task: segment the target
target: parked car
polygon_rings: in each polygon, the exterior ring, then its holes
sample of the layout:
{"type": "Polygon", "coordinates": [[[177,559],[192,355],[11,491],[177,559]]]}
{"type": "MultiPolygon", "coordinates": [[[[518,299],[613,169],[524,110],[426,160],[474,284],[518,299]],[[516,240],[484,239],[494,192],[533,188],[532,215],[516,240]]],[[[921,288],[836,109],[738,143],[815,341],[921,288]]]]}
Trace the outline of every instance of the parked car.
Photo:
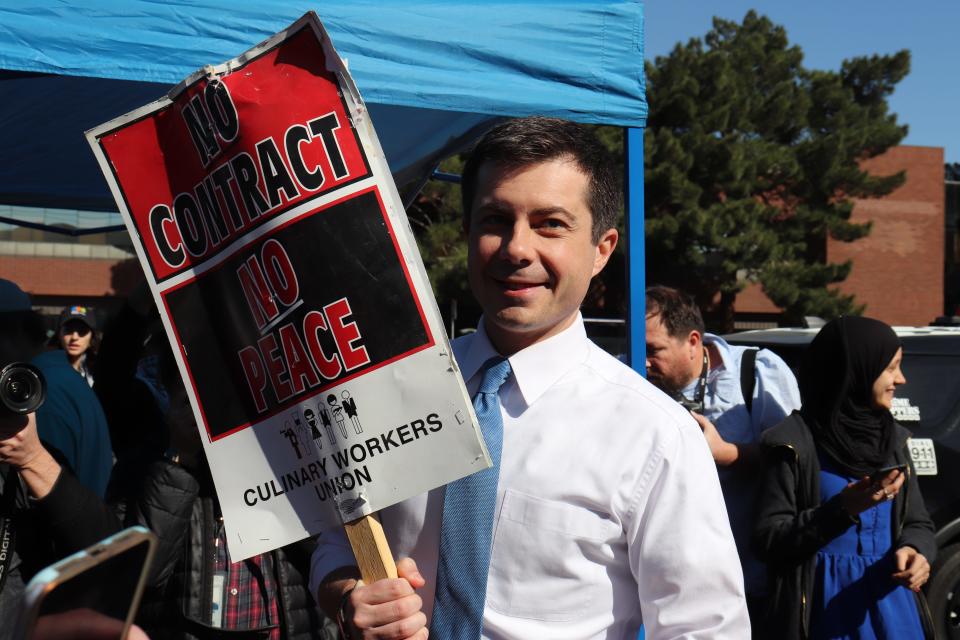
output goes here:
{"type": "MultiPolygon", "coordinates": [[[[897,389],[893,410],[895,418],[913,433],[910,449],[926,504],[937,529],[938,556],[925,590],[941,638],[960,640],[960,327],[934,327],[912,328],[895,327],[904,349],[902,369],[908,382],[897,389]]],[[[763,347],[776,352],[797,372],[804,349],[817,333],[817,329],[768,329],[748,331],[724,336],[732,344],[763,347]]]]}

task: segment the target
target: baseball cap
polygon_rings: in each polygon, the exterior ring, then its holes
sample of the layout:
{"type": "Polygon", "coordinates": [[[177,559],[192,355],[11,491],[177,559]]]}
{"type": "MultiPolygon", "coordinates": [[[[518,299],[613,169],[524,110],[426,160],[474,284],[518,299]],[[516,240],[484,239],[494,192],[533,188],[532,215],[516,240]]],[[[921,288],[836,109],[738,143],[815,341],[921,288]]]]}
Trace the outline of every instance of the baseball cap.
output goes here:
{"type": "Polygon", "coordinates": [[[19,286],[12,281],[0,278],[0,313],[29,311],[32,307],[29,295],[24,292],[19,286]]]}
{"type": "Polygon", "coordinates": [[[95,330],[96,326],[93,318],[92,309],[86,306],[75,305],[64,308],[60,315],[58,326],[62,327],[67,322],[74,320],[78,320],[83,322],[90,328],[95,330]]]}

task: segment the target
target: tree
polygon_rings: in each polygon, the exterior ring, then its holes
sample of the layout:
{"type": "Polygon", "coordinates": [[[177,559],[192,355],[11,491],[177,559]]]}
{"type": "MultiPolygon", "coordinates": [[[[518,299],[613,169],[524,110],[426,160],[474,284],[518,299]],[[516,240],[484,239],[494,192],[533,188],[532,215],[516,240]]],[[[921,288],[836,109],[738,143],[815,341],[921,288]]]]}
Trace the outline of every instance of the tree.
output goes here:
{"type": "MultiPolygon", "coordinates": [[[[463,229],[459,185],[430,179],[406,210],[440,310],[447,322],[451,320],[451,302],[458,304],[458,315],[463,320],[457,322],[458,326],[474,326],[479,312],[470,294],[466,268],[467,249],[463,229]]],[[[443,161],[439,167],[442,172],[460,176],[466,156],[453,156],[443,161]]]]}
{"type": "Polygon", "coordinates": [[[846,279],[852,265],[828,263],[826,251],[827,236],[849,243],[870,233],[870,225],[850,222],[854,199],[885,196],[903,183],[905,175],[872,176],[860,169],[860,161],[877,155],[900,142],[907,131],[888,110],[887,98],[909,70],[909,51],[845,60],[839,72],[804,69],[802,49],[789,45],[785,29],[750,10],[741,24],[716,18],[705,38],[677,44],[670,54],[646,65],[650,114],[645,142],[645,199],[649,281],[671,284],[692,292],[707,314],[709,325],[731,330],[735,294],[750,282],[759,282],[768,296],[793,322],[806,315],[829,317],[862,310],[852,298],[828,286],[846,279]]]}

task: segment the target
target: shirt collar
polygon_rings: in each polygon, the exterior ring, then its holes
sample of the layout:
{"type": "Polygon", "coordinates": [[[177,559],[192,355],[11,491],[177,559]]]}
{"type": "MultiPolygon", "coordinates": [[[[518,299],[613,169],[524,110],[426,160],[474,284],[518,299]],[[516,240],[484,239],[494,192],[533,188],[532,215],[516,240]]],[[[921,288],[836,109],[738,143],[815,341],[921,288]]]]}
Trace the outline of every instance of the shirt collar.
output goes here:
{"type": "MultiPolygon", "coordinates": [[[[554,336],[525,348],[509,357],[513,378],[527,406],[532,405],[546,390],[567,373],[586,359],[589,352],[589,344],[582,318],[579,313],[571,326],[554,336]]],[[[462,360],[459,364],[464,380],[468,381],[475,376],[487,360],[498,355],[485,332],[483,318],[462,360]]]]}
{"type": "Polygon", "coordinates": [[[730,368],[728,363],[731,361],[732,355],[728,344],[721,337],[708,333],[704,333],[704,343],[715,347],[720,357],[719,367],[713,368],[708,372],[708,379],[712,379],[719,375],[730,368]]]}
{"type": "MultiPolygon", "coordinates": [[[[711,367],[707,375],[707,379],[708,383],[712,384],[726,371],[731,368],[727,365],[731,360],[732,355],[730,351],[729,346],[722,338],[712,334],[704,333],[703,338],[704,346],[711,345],[715,347],[720,357],[720,365],[714,368],[711,359],[711,367]]],[[[699,374],[680,391],[681,395],[687,398],[692,398],[699,382],[699,374]]]]}

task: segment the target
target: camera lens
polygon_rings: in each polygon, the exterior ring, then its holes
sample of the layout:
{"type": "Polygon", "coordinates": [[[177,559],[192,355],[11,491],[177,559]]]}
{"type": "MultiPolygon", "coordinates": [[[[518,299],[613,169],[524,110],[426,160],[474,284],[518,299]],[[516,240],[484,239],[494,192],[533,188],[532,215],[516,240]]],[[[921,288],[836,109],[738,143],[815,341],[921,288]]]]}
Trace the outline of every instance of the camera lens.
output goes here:
{"type": "Polygon", "coordinates": [[[4,367],[0,373],[0,414],[7,414],[22,415],[36,411],[42,404],[45,398],[46,384],[41,372],[31,365],[23,363],[13,363],[4,367]]]}

